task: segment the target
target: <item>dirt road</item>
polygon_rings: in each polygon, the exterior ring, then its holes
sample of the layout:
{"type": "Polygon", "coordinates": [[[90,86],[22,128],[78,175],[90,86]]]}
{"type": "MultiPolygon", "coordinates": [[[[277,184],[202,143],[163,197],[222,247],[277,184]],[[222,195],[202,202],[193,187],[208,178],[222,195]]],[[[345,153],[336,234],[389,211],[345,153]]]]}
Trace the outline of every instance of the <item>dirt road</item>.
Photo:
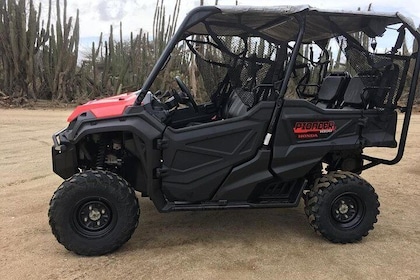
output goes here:
{"type": "MultiPolygon", "coordinates": [[[[67,251],[55,239],[50,230],[47,217],[49,199],[62,180],[52,172],[50,154],[51,134],[65,126],[65,120],[71,111],[35,110],[0,110],[0,279],[341,279],[420,279],[420,115],[415,115],[412,122],[404,159],[397,166],[379,166],[364,173],[364,177],[375,187],[381,202],[379,221],[372,232],[361,243],[344,245],[331,244],[314,233],[308,224],[301,205],[295,209],[245,210],[159,214],[148,199],[140,198],[141,210],[140,224],[130,241],[118,251],[110,255],[90,258],[77,256],[67,251]]],[[[383,150],[377,152],[392,158],[394,150],[383,150]]]]}

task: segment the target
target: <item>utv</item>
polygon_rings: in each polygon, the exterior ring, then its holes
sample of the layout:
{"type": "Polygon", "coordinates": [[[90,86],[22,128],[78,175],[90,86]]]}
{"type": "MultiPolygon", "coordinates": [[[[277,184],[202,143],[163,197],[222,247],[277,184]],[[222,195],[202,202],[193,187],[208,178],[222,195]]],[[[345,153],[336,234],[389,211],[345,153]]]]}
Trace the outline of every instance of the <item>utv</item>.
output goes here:
{"type": "Polygon", "coordinates": [[[334,243],[353,243],[367,235],[377,220],[379,204],[377,195],[371,185],[360,176],[362,171],[380,164],[392,165],[400,161],[403,155],[420,69],[419,34],[410,20],[398,13],[348,12],[316,9],[309,6],[251,7],[236,6],[232,7],[213,6],[196,8],[188,14],[158,60],[139,91],[89,102],[76,108],[68,119],[69,126],[53,135],[52,159],[54,172],[65,180],[51,198],[48,216],[53,234],[67,249],[81,255],[100,255],[114,251],[128,241],[137,226],[140,212],[135,192],[150,198],[160,212],[197,210],[284,207],[297,207],[303,197],[305,212],[313,229],[334,243]],[[370,147],[397,148],[396,157],[390,160],[366,154],[370,147]],[[401,136],[396,140],[397,111],[401,112],[401,136]],[[170,76],[172,82],[164,82],[170,76]]]}

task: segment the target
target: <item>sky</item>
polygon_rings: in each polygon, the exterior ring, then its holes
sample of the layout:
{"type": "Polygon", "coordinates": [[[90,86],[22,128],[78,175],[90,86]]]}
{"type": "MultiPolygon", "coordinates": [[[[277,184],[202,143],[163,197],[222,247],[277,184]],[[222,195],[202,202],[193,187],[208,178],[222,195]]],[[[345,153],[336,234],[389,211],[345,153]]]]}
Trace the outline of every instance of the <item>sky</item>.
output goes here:
{"type": "MultiPolygon", "coordinates": [[[[147,31],[152,31],[153,17],[156,4],[156,0],[68,0],[68,16],[75,16],[78,8],[80,15],[80,33],[81,49],[85,48],[87,52],[93,41],[97,41],[101,32],[103,32],[106,39],[110,29],[110,25],[114,25],[114,32],[119,30],[120,21],[122,22],[123,30],[123,36],[127,39],[131,31],[137,35],[141,28],[147,31]]],[[[345,1],[329,0],[241,0],[237,0],[240,5],[267,5],[295,5],[308,4],[314,7],[325,9],[355,10],[359,7],[363,10],[367,10],[369,3],[372,3],[372,10],[379,12],[394,12],[398,11],[407,16],[412,18],[417,27],[420,23],[420,1],[416,0],[372,0],[368,1],[358,0],[345,1]]],[[[179,24],[185,16],[189,10],[199,5],[200,0],[181,0],[181,6],[178,23],[179,24]]],[[[164,0],[164,4],[167,14],[171,14],[174,8],[175,0],[164,0]]],[[[218,0],[219,5],[234,5],[236,0],[218,0]]],[[[47,16],[47,7],[48,0],[41,0],[43,6],[42,15],[47,16]]],[[[216,0],[204,0],[204,5],[213,5],[216,0]]],[[[53,4],[57,1],[53,0],[53,4]]]]}

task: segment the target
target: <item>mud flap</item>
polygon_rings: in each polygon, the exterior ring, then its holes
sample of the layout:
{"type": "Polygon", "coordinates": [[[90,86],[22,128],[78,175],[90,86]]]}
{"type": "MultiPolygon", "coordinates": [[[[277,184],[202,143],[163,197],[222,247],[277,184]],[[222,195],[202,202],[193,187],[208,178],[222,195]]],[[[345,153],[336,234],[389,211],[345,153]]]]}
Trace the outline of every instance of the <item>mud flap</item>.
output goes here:
{"type": "Polygon", "coordinates": [[[57,150],[52,146],[52,153],[53,171],[57,174],[64,179],[66,179],[70,177],[74,174],[78,172],[77,165],[77,158],[76,151],[75,147],[71,145],[72,146],[64,146],[64,149],[61,149],[61,151],[57,150]]]}

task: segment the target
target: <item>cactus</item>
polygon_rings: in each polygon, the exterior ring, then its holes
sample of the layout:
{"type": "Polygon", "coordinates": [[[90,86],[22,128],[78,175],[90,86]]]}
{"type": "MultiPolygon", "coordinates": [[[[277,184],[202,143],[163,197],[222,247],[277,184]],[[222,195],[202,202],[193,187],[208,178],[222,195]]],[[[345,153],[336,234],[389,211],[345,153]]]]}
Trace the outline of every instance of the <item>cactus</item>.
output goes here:
{"type": "Polygon", "coordinates": [[[66,99],[66,93],[71,83],[66,80],[74,78],[74,72],[77,61],[77,56],[79,40],[79,24],[78,13],[74,26],[72,16],[67,20],[66,8],[67,2],[64,0],[63,22],[61,22],[60,1],[57,1],[57,19],[55,23],[56,29],[51,23],[51,10],[52,4],[50,0],[46,28],[41,17],[41,3],[36,10],[32,0],[9,0],[1,2],[0,19],[0,48],[2,67],[5,73],[1,78],[2,87],[11,97],[19,96],[33,99],[50,97],[66,99]]]}
{"type": "MultiPolygon", "coordinates": [[[[32,98],[45,98],[69,102],[73,100],[78,100],[82,101],[88,98],[118,93],[122,91],[137,89],[144,80],[174,33],[176,28],[181,1],[177,0],[174,5],[172,15],[167,16],[163,0],[157,0],[152,35],[142,30],[136,35],[131,33],[128,42],[123,39],[122,22],[119,27],[119,36],[115,36],[113,25],[106,41],[101,34],[98,43],[93,43],[91,52],[81,65],[77,65],[79,46],[79,12],[74,18],[67,13],[67,0],[48,1],[48,12],[46,18],[41,17],[41,3],[36,9],[32,0],[5,0],[0,3],[0,78],[0,89],[14,96],[22,96],[32,98]],[[55,9],[56,19],[52,20],[53,9],[55,9]]],[[[156,89],[172,83],[175,75],[183,75],[184,81],[189,82],[187,73],[192,59],[187,57],[181,46],[173,51],[172,58],[153,86],[156,89]]],[[[198,85],[200,81],[195,76],[191,76],[191,81],[198,85]]],[[[260,50],[265,46],[259,45],[260,50]]]]}
{"type": "MultiPolygon", "coordinates": [[[[110,31],[108,39],[103,41],[101,35],[98,46],[94,45],[88,59],[87,59],[78,72],[86,79],[90,79],[90,89],[95,96],[100,95],[110,95],[119,93],[124,91],[137,89],[149,72],[160,55],[175,31],[179,11],[180,1],[176,1],[173,14],[168,20],[165,14],[165,8],[162,0],[157,0],[156,5],[153,29],[153,40],[150,40],[150,36],[141,29],[139,34],[135,35],[131,32],[129,40],[124,40],[123,35],[123,26],[121,22],[119,26],[118,37],[114,33],[114,27],[110,25],[110,31]]],[[[165,72],[164,77],[156,82],[158,87],[170,79],[173,79],[173,73],[165,72]]],[[[173,59],[178,60],[175,54],[173,59]]]]}
{"type": "Polygon", "coordinates": [[[26,1],[22,0],[16,1],[9,0],[1,2],[0,17],[0,48],[2,67],[5,74],[1,77],[3,90],[11,96],[15,96],[28,97],[36,99],[36,92],[35,63],[35,56],[38,51],[40,46],[44,43],[42,36],[39,36],[39,16],[41,8],[40,5],[37,13],[32,0],[29,2],[28,17],[27,14],[27,6],[26,1]]]}

